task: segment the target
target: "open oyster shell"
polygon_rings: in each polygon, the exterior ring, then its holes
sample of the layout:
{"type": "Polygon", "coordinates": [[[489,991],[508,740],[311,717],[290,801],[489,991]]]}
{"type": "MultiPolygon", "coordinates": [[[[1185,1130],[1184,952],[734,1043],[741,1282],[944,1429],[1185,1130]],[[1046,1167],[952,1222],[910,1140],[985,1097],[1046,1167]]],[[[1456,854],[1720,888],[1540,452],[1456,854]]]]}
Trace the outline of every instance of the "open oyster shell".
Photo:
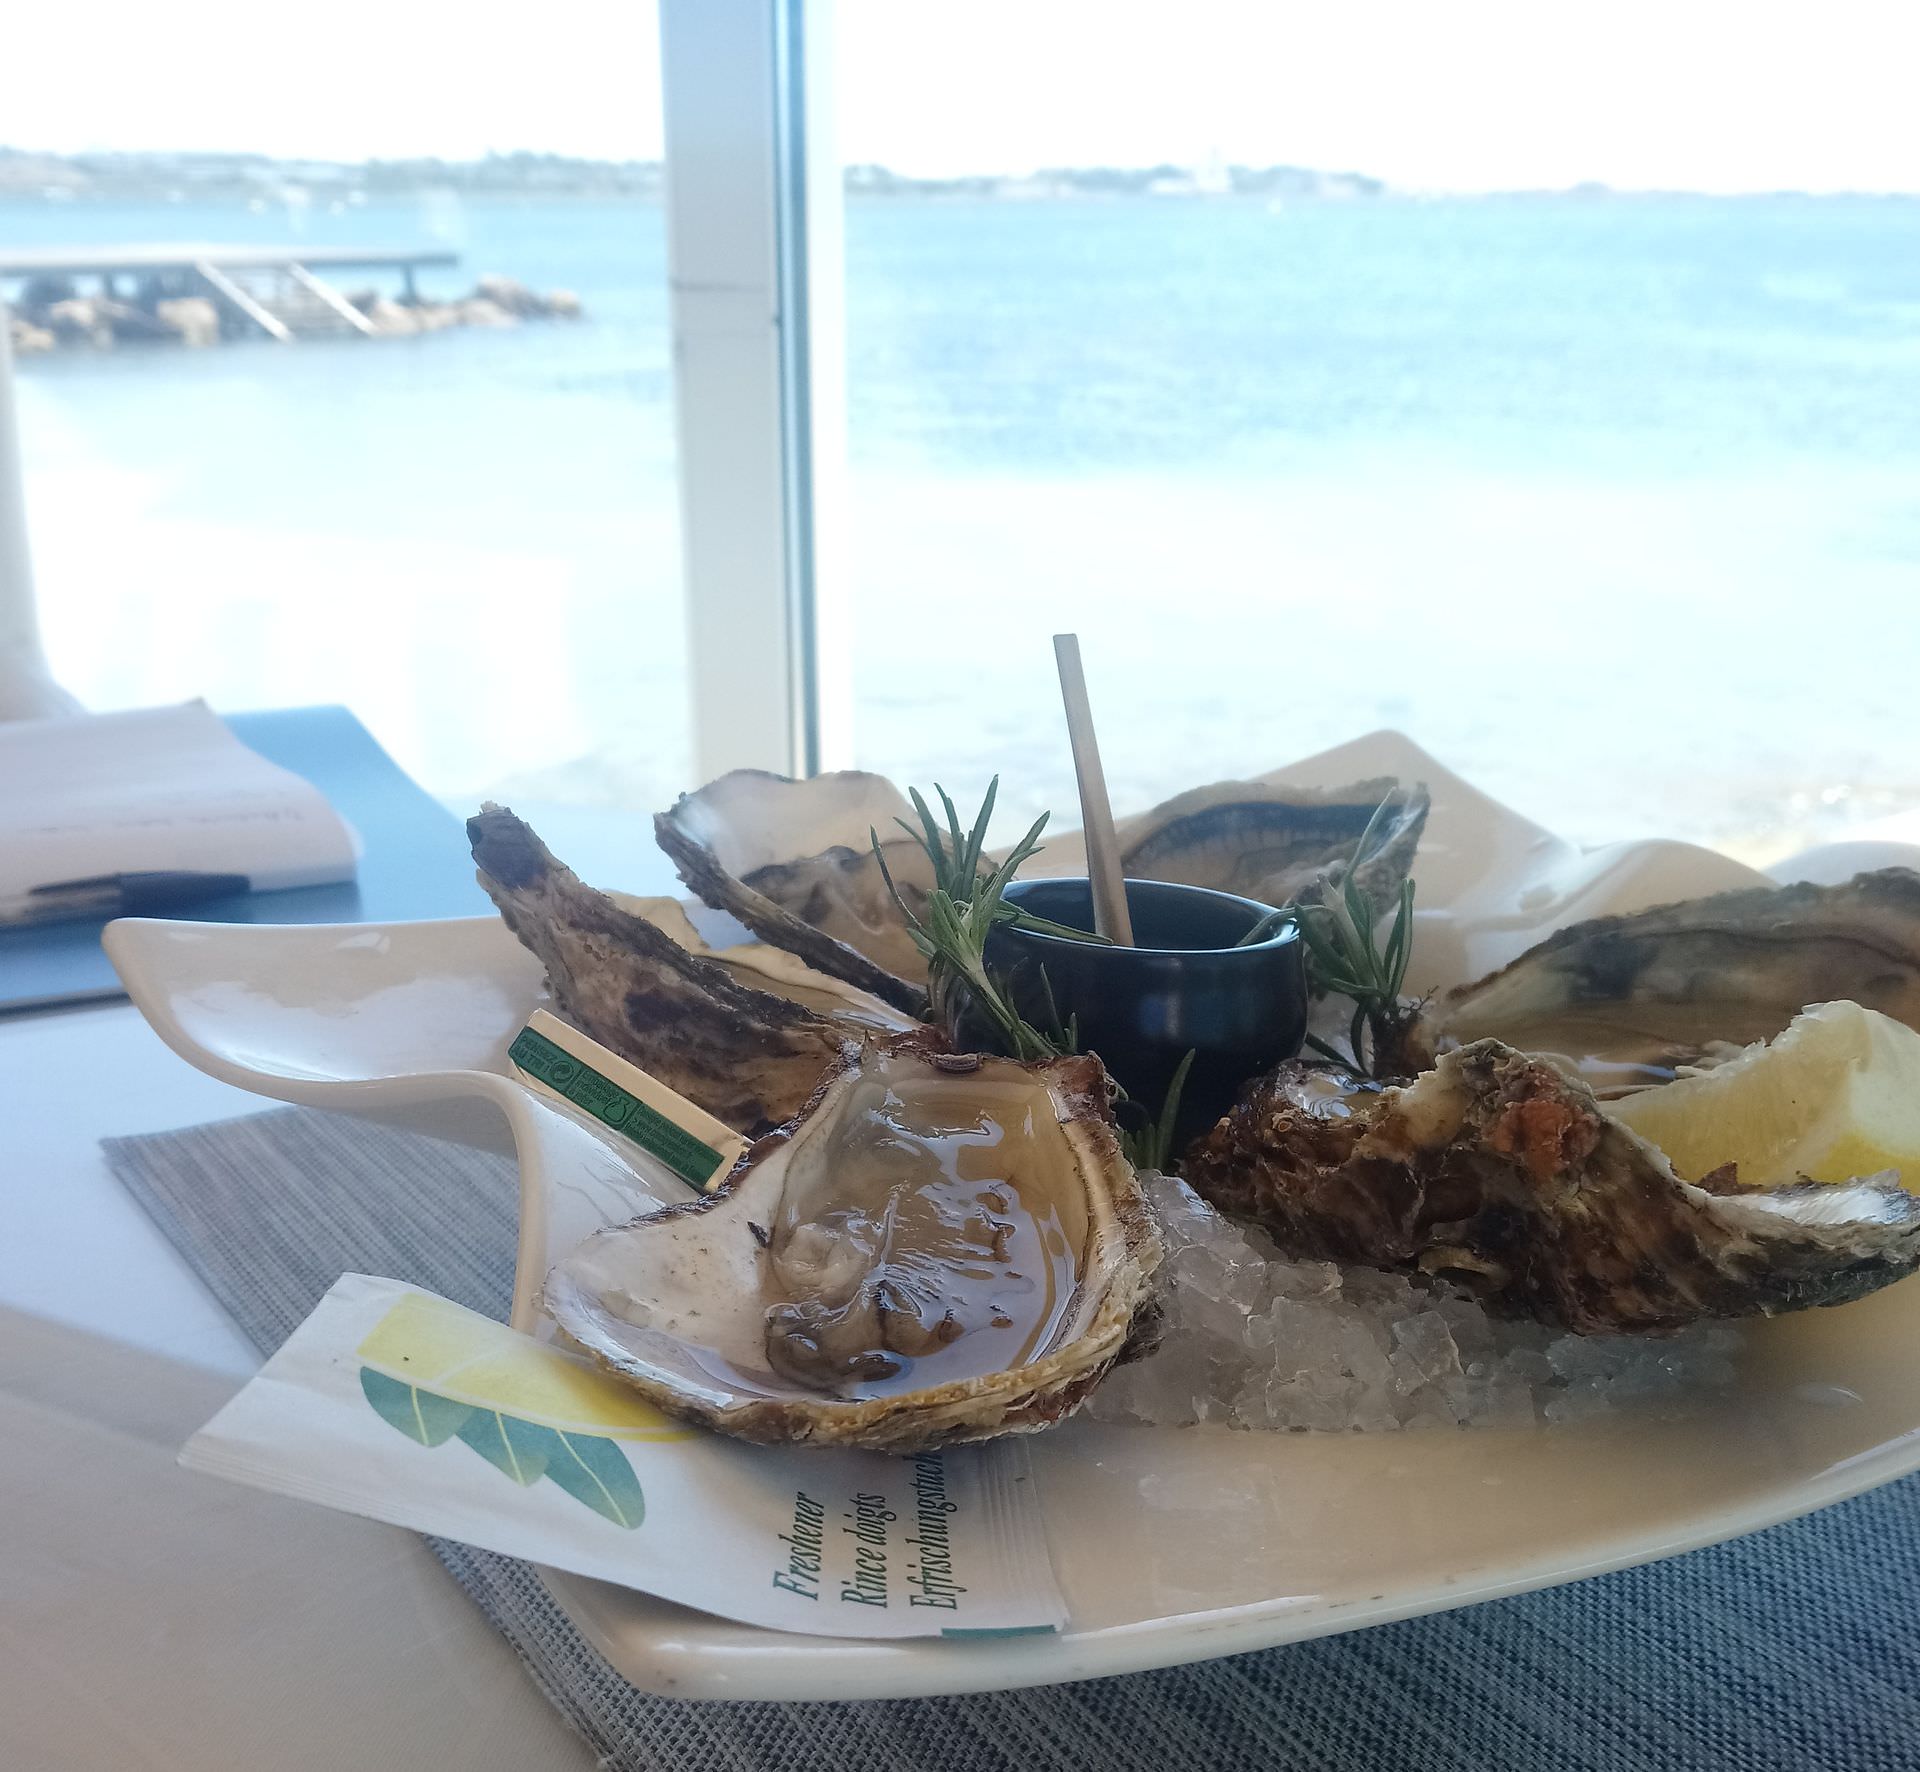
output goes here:
{"type": "MultiPolygon", "coordinates": [[[[654,820],[657,838],[689,887],[708,904],[729,912],[761,939],[798,956],[812,966],[915,1016],[925,1008],[926,962],[914,947],[871,851],[870,832],[894,833],[897,818],[913,816],[910,804],[882,777],[858,771],[835,772],[799,781],[757,770],[738,770],[684,796],[654,820]]],[[[888,865],[908,902],[932,885],[930,866],[918,846],[901,838],[884,844],[888,865]]]]}
{"type": "Polygon", "coordinates": [[[1091,1057],[1027,1066],[1003,1059],[934,1055],[906,1042],[869,1048],[839,1065],[795,1124],[757,1142],[716,1193],[594,1235],[559,1262],[545,1282],[545,1307],[565,1335],[668,1411],[741,1438],[910,1450],[1042,1429],[1074,1410],[1125,1348],[1161,1255],[1152,1219],[1112,1131],[1105,1074],[1091,1057]]]}
{"type": "Polygon", "coordinates": [[[1807,1004],[1845,998],[1920,1029],[1920,875],[1902,867],[1861,874],[1841,886],[1800,885],[1745,889],[1571,925],[1540,943],[1502,969],[1439,1000],[1426,1019],[1424,1033],[1439,1046],[1491,1037],[1528,1051],[1559,1055],[1603,1096],[1668,1081],[1679,1064],[1692,1063],[1719,1043],[1741,1046],[1776,1036],[1807,1004]]]}
{"type": "Polygon", "coordinates": [[[646,920],[691,955],[717,963],[745,987],[778,995],[855,1030],[861,1037],[912,1032],[925,1024],[871,994],[815,969],[788,951],[756,940],[714,949],[695,926],[682,899],[611,892],[605,895],[618,907],[646,920]]]}
{"type": "Polygon", "coordinates": [[[1434,1069],[1403,1088],[1387,1088],[1326,1066],[1291,1062],[1260,1083],[1186,1155],[1188,1183],[1223,1212],[1254,1219],[1291,1255],[1436,1274],[1460,1283],[1502,1314],[1531,1316],[1582,1333],[1668,1330],[1702,1318],[1765,1315],[1850,1301],[1910,1274],[1920,1262],[1920,1201],[1890,1175],[1834,1184],[1708,1188],[1680,1180],[1660,1151],[1603,1112],[1591,1091],[1550,1065],[1488,1038],[1445,1054],[1434,1069]]]}
{"type": "Polygon", "coordinates": [[[738,1130],[753,1136],[791,1118],[811,1098],[823,1074],[866,1030],[858,1017],[823,1014],[785,997],[747,986],[720,963],[690,954],[652,923],[584,884],[551,854],[530,827],[506,809],[489,804],[467,826],[479,878],[509,927],[544,964],[555,1008],[566,1020],[738,1130]]]}
{"type": "Polygon", "coordinates": [[[1356,880],[1381,905],[1392,901],[1410,870],[1430,805],[1427,788],[1382,777],[1336,789],[1313,789],[1249,781],[1225,781],[1191,790],[1126,823],[1120,831],[1123,867],[1129,877],[1209,887],[1277,906],[1316,899],[1328,874],[1348,861],[1383,800],[1389,807],[1356,880]]]}

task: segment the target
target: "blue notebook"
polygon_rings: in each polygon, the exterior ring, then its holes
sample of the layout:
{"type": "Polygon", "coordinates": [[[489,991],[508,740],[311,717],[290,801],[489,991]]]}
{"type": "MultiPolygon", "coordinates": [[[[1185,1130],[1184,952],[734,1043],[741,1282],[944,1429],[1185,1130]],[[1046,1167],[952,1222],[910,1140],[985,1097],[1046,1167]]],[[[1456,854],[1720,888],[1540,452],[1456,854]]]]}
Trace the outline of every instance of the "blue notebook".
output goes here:
{"type": "MultiPolygon", "coordinates": [[[[294,923],[406,921],[486,914],[492,907],[476,881],[462,823],[400,770],[352,714],[340,706],[226,716],[235,736],[263,756],[311,782],[359,832],[365,848],[354,883],[231,896],[194,906],[191,921],[294,923]]],[[[0,929],[0,1012],[120,996],[121,986],[100,945],[101,921],[79,920],[0,929]]]]}

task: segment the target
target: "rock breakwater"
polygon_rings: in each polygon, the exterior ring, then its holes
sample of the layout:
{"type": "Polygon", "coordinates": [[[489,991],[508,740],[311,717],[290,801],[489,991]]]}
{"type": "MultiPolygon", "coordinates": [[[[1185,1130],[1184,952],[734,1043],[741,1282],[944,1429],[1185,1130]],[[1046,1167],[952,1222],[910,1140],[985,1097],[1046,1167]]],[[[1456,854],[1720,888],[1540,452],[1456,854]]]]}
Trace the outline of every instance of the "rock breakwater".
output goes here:
{"type": "Polygon", "coordinates": [[[529,321],[578,319],[583,311],[577,296],[565,289],[542,293],[512,278],[487,274],[465,296],[446,300],[366,289],[338,293],[287,279],[270,289],[239,289],[240,300],[195,276],[94,279],[95,293],[83,293],[74,277],[44,276],[29,279],[6,311],[13,352],[22,357],[68,350],[99,350],[148,345],[206,348],[229,339],[266,336],[262,313],[292,336],[408,336],[458,327],[510,327],[529,321]]]}

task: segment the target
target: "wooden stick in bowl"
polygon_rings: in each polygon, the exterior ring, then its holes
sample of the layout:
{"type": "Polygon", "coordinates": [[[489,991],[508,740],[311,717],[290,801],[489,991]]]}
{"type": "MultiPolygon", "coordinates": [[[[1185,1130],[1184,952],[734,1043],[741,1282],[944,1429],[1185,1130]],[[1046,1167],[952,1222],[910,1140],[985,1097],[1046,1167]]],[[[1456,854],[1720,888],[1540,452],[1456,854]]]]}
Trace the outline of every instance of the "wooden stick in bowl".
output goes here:
{"type": "Polygon", "coordinates": [[[1124,874],[1092,718],[1077,635],[1069,633],[1054,636],[1057,664],[1079,791],[1096,932],[1119,945],[1135,946],[1125,888],[1124,874]]]}

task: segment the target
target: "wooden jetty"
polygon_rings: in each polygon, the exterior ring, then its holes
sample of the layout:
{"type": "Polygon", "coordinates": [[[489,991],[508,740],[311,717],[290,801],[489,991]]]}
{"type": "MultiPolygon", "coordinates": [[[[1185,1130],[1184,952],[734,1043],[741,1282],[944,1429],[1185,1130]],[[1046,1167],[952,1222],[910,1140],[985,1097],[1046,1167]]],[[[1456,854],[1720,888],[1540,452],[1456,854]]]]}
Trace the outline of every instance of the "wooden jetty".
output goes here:
{"type": "Polygon", "coordinates": [[[123,279],[132,281],[132,305],[153,312],[161,301],[193,296],[206,298],[282,344],[301,336],[350,330],[371,334],[378,330],[364,313],[318,273],[348,270],[399,270],[409,304],[419,300],[415,277],[420,268],[457,266],[458,254],[445,250],[389,250],[317,245],[264,247],[200,244],[141,244],[115,246],[0,250],[0,297],[13,285],[21,306],[42,306],[77,293],[83,280],[94,281],[103,300],[123,301],[123,279]]]}

